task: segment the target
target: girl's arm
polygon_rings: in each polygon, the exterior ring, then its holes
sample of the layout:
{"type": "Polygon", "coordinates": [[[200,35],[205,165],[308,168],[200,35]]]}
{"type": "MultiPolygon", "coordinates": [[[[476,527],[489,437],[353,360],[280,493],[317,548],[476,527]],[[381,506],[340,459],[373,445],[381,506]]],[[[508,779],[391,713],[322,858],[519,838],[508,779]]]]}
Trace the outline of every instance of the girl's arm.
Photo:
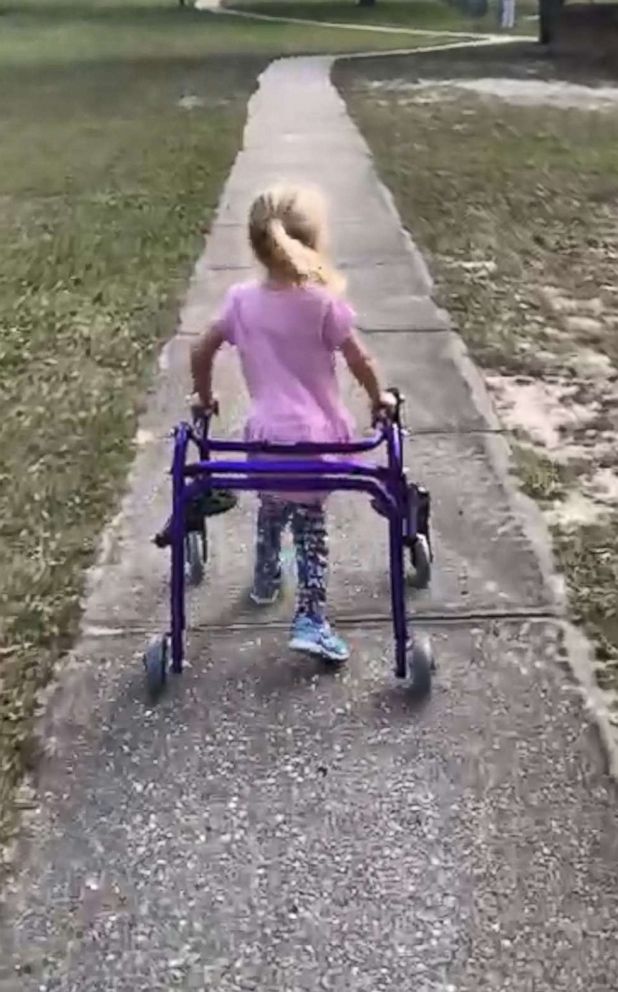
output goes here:
{"type": "Polygon", "coordinates": [[[214,399],[212,389],[212,373],[215,357],[224,342],[224,337],[221,331],[215,327],[211,327],[191,349],[191,368],[194,388],[204,408],[208,409],[213,406],[214,399]]]}
{"type": "Polygon", "coordinates": [[[394,397],[381,386],[377,367],[375,361],[359,339],[356,333],[352,333],[342,344],[341,351],[350,371],[358,383],[363,387],[367,394],[371,405],[372,413],[376,414],[383,410],[389,411],[395,407],[394,397]]]}

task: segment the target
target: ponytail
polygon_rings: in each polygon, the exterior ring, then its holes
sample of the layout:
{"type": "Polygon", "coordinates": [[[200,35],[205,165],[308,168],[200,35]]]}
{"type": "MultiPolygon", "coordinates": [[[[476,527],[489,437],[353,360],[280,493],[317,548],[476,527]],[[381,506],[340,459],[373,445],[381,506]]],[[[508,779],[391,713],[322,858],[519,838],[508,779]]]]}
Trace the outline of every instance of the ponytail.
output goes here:
{"type": "Polygon", "coordinates": [[[326,281],[323,261],[319,253],[288,234],[282,221],[278,218],[272,218],[267,225],[267,241],[271,248],[272,258],[276,268],[280,269],[282,274],[288,275],[291,280],[297,283],[301,283],[309,281],[325,285],[326,281]]]}
{"type": "Polygon", "coordinates": [[[254,252],[271,276],[296,285],[311,283],[326,286],[335,291],[343,291],[344,280],[329,264],[321,247],[324,235],[322,201],[316,195],[304,190],[276,188],[263,194],[256,199],[251,209],[249,221],[249,235],[254,252]]]}

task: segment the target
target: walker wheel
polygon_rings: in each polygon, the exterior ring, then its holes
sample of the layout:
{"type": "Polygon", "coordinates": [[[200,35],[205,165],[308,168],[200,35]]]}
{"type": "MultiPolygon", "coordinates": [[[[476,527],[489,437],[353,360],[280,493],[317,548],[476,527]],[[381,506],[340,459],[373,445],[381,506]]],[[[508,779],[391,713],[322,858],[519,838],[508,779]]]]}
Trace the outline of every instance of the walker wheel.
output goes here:
{"type": "Polygon", "coordinates": [[[426,636],[420,637],[416,636],[410,647],[407,661],[408,667],[408,684],[415,698],[423,698],[427,696],[431,689],[432,676],[436,666],[430,639],[426,636]]]}
{"type": "Polygon", "coordinates": [[[411,560],[414,571],[414,573],[410,578],[410,582],[413,587],[420,590],[425,589],[429,586],[431,579],[431,553],[428,540],[426,536],[422,534],[417,534],[410,550],[411,560]]]}
{"type": "Polygon", "coordinates": [[[158,698],[166,683],[169,651],[168,638],[164,636],[152,640],[145,652],[143,659],[145,669],[148,692],[151,698],[158,698]]]}
{"type": "Polygon", "coordinates": [[[188,583],[193,586],[199,586],[203,580],[205,571],[204,565],[205,563],[205,538],[202,534],[192,531],[185,536],[185,558],[186,578],[188,583]]]}

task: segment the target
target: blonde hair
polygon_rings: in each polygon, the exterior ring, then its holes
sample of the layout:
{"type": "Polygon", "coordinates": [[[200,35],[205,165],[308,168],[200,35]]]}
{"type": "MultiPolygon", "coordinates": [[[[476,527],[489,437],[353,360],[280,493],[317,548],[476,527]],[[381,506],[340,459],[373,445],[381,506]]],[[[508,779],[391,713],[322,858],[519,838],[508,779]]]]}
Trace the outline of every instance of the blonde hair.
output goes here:
{"type": "Polygon", "coordinates": [[[316,283],[340,292],[346,287],[343,278],[331,265],[328,259],[326,241],[326,209],[324,200],[319,191],[310,188],[279,185],[271,188],[258,195],[252,204],[249,215],[249,237],[252,248],[258,260],[263,264],[270,276],[292,284],[316,283]]]}

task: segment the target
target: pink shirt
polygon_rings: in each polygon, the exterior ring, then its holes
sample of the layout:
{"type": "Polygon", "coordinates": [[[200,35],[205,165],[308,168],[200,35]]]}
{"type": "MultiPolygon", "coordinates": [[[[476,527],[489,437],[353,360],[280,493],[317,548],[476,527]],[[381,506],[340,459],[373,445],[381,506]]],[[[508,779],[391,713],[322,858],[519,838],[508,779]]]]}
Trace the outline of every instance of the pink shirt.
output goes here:
{"type": "Polygon", "coordinates": [[[251,406],[245,433],[246,439],[280,443],[311,442],[346,442],[352,438],[353,421],[341,399],[336,372],[335,353],[352,333],[355,315],[350,305],[322,287],[311,285],[297,287],[278,287],[264,283],[252,282],[233,286],[227,293],[215,325],[227,342],[237,348],[251,401],[251,406]]]}

